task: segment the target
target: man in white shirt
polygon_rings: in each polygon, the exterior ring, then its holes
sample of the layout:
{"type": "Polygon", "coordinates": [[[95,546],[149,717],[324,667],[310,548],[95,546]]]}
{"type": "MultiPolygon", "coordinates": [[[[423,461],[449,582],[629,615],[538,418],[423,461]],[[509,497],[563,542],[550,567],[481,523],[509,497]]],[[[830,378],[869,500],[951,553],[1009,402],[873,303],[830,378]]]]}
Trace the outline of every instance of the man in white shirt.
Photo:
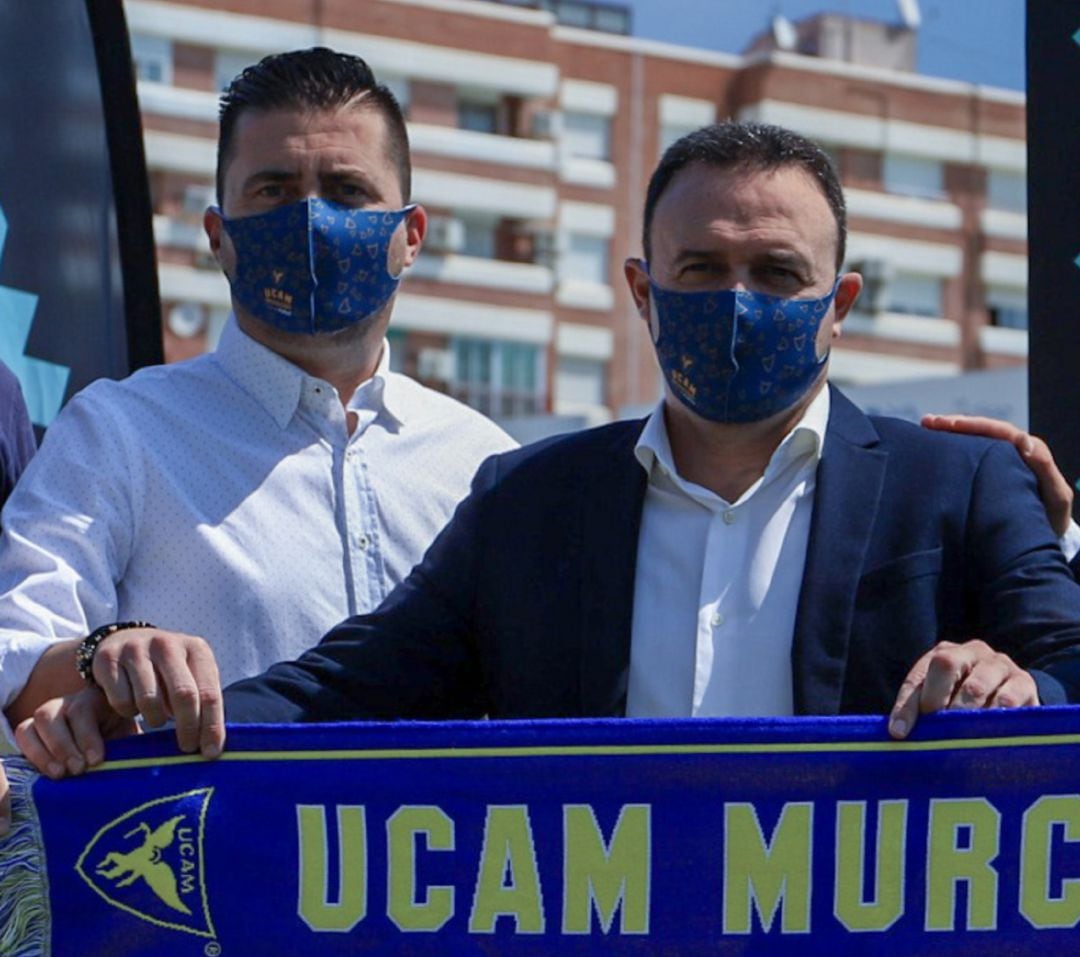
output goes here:
{"type": "MultiPolygon", "coordinates": [[[[482,467],[467,498],[417,568],[373,614],[343,622],[306,655],[225,689],[225,714],[232,721],[307,721],[370,718],[678,716],[888,713],[890,734],[905,738],[920,714],[947,708],[1009,707],[1080,700],[1080,594],[1036,493],[1035,479],[1013,449],[1001,442],[939,433],[896,420],[866,416],[826,382],[829,346],[860,291],[861,278],[843,270],[846,223],[841,187],[826,155],[803,137],[777,127],[730,123],[697,131],[670,147],[650,182],[644,217],[645,260],[628,260],[625,273],[665,374],[665,397],[647,421],[616,423],[491,458],[482,467]]],[[[38,766],[103,753],[98,729],[117,730],[102,693],[90,688],[19,729],[19,742],[38,766]]]]}
{"type": "Polygon", "coordinates": [[[4,512],[0,565],[0,699],[13,725],[47,699],[84,686],[76,667],[77,648],[116,708],[131,716],[140,710],[154,725],[175,716],[187,749],[213,740],[221,709],[200,730],[186,716],[216,690],[213,657],[227,683],[299,654],[341,618],[370,611],[405,577],[466,492],[481,460],[516,444],[482,415],[391,370],[385,334],[400,273],[414,262],[426,231],[426,212],[409,202],[410,160],[404,121],[396,101],[359,58],[319,49],[268,57],[239,76],[223,96],[218,164],[219,209],[208,210],[204,220],[211,248],[231,284],[234,311],[216,353],[175,365],[143,370],[123,382],[99,381],[72,400],[60,415],[4,512]],[[207,644],[187,642],[179,631],[200,635],[207,644]]]}

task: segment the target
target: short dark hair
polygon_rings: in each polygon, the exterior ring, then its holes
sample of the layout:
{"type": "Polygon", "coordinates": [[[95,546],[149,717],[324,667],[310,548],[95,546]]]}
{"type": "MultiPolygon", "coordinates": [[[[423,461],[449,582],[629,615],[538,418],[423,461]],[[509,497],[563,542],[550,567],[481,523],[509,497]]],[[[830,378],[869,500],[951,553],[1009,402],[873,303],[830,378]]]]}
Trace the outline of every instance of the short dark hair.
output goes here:
{"type": "Polygon", "coordinates": [[[386,123],[389,158],[397,168],[403,198],[407,203],[411,192],[411,167],[408,138],[401,107],[388,87],[378,83],[371,69],[362,58],[321,47],[270,55],[243,70],[230,84],[220,99],[216,186],[219,206],[223,200],[225,172],[230,161],[236,125],[243,111],[288,109],[307,110],[328,110],[340,108],[361,97],[363,104],[382,115],[386,123]]]}
{"type": "Polygon", "coordinates": [[[819,146],[804,136],[779,126],[749,122],[725,122],[704,127],[679,139],[665,151],[649,182],[644,210],[643,247],[647,260],[651,254],[650,231],[656,207],[660,198],[676,174],[685,167],[698,163],[724,170],[735,169],[748,172],[769,171],[791,166],[805,170],[820,186],[836,221],[837,231],[837,270],[842,267],[846,252],[846,206],[840,181],[830,158],[819,146]]]}

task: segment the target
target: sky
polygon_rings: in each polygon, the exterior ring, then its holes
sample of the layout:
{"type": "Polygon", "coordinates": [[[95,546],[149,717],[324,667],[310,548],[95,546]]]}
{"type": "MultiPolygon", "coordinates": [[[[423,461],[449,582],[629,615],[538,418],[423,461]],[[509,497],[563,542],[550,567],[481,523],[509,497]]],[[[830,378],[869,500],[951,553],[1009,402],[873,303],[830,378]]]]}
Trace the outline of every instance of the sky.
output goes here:
{"type": "MultiPolygon", "coordinates": [[[[1025,89],[1024,24],[1024,0],[919,0],[922,19],[918,40],[918,73],[1019,90],[1025,89]]],[[[794,21],[821,12],[833,12],[899,24],[896,0],[617,0],[633,8],[633,34],[652,39],[732,53],[741,53],[755,35],[768,28],[772,15],[779,13],[794,21]]]]}

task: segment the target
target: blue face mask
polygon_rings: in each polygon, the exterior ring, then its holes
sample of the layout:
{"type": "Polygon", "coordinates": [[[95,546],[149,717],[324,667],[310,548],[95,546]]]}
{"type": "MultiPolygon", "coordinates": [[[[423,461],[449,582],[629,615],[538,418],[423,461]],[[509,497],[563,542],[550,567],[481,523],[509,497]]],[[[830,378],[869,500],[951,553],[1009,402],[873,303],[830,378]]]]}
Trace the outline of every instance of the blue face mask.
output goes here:
{"type": "Polygon", "coordinates": [[[724,423],[743,423],[763,420],[794,406],[817,380],[829,356],[816,356],[816,336],[837,291],[839,279],[829,294],[821,299],[791,299],[738,290],[683,292],[663,288],[649,280],[658,328],[655,346],[662,371],[672,393],[689,408],[706,419],[724,423]]]}
{"type": "Polygon", "coordinates": [[[398,210],[368,210],[352,208],[313,197],[254,216],[222,220],[236,252],[236,274],[230,281],[233,296],[242,307],[258,319],[285,332],[314,334],[335,332],[361,323],[378,313],[396,292],[400,278],[389,275],[388,256],[392,235],[413,206],[398,210]]]}

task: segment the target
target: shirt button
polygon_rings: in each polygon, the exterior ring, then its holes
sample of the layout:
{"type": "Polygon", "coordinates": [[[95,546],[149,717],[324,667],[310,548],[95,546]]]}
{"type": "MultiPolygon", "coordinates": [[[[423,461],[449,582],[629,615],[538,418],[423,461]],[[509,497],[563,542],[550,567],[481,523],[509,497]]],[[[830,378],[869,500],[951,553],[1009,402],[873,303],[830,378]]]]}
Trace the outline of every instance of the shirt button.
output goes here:
{"type": "Polygon", "coordinates": [[[725,620],[722,614],[717,612],[711,617],[710,622],[713,627],[719,627],[723,624],[725,620]]]}
{"type": "Polygon", "coordinates": [[[728,510],[723,513],[723,520],[725,524],[729,525],[733,524],[736,520],[736,514],[733,510],[728,510]]]}
{"type": "Polygon", "coordinates": [[[369,537],[365,534],[361,534],[357,539],[357,544],[360,549],[365,550],[369,547],[370,543],[369,537]]]}

